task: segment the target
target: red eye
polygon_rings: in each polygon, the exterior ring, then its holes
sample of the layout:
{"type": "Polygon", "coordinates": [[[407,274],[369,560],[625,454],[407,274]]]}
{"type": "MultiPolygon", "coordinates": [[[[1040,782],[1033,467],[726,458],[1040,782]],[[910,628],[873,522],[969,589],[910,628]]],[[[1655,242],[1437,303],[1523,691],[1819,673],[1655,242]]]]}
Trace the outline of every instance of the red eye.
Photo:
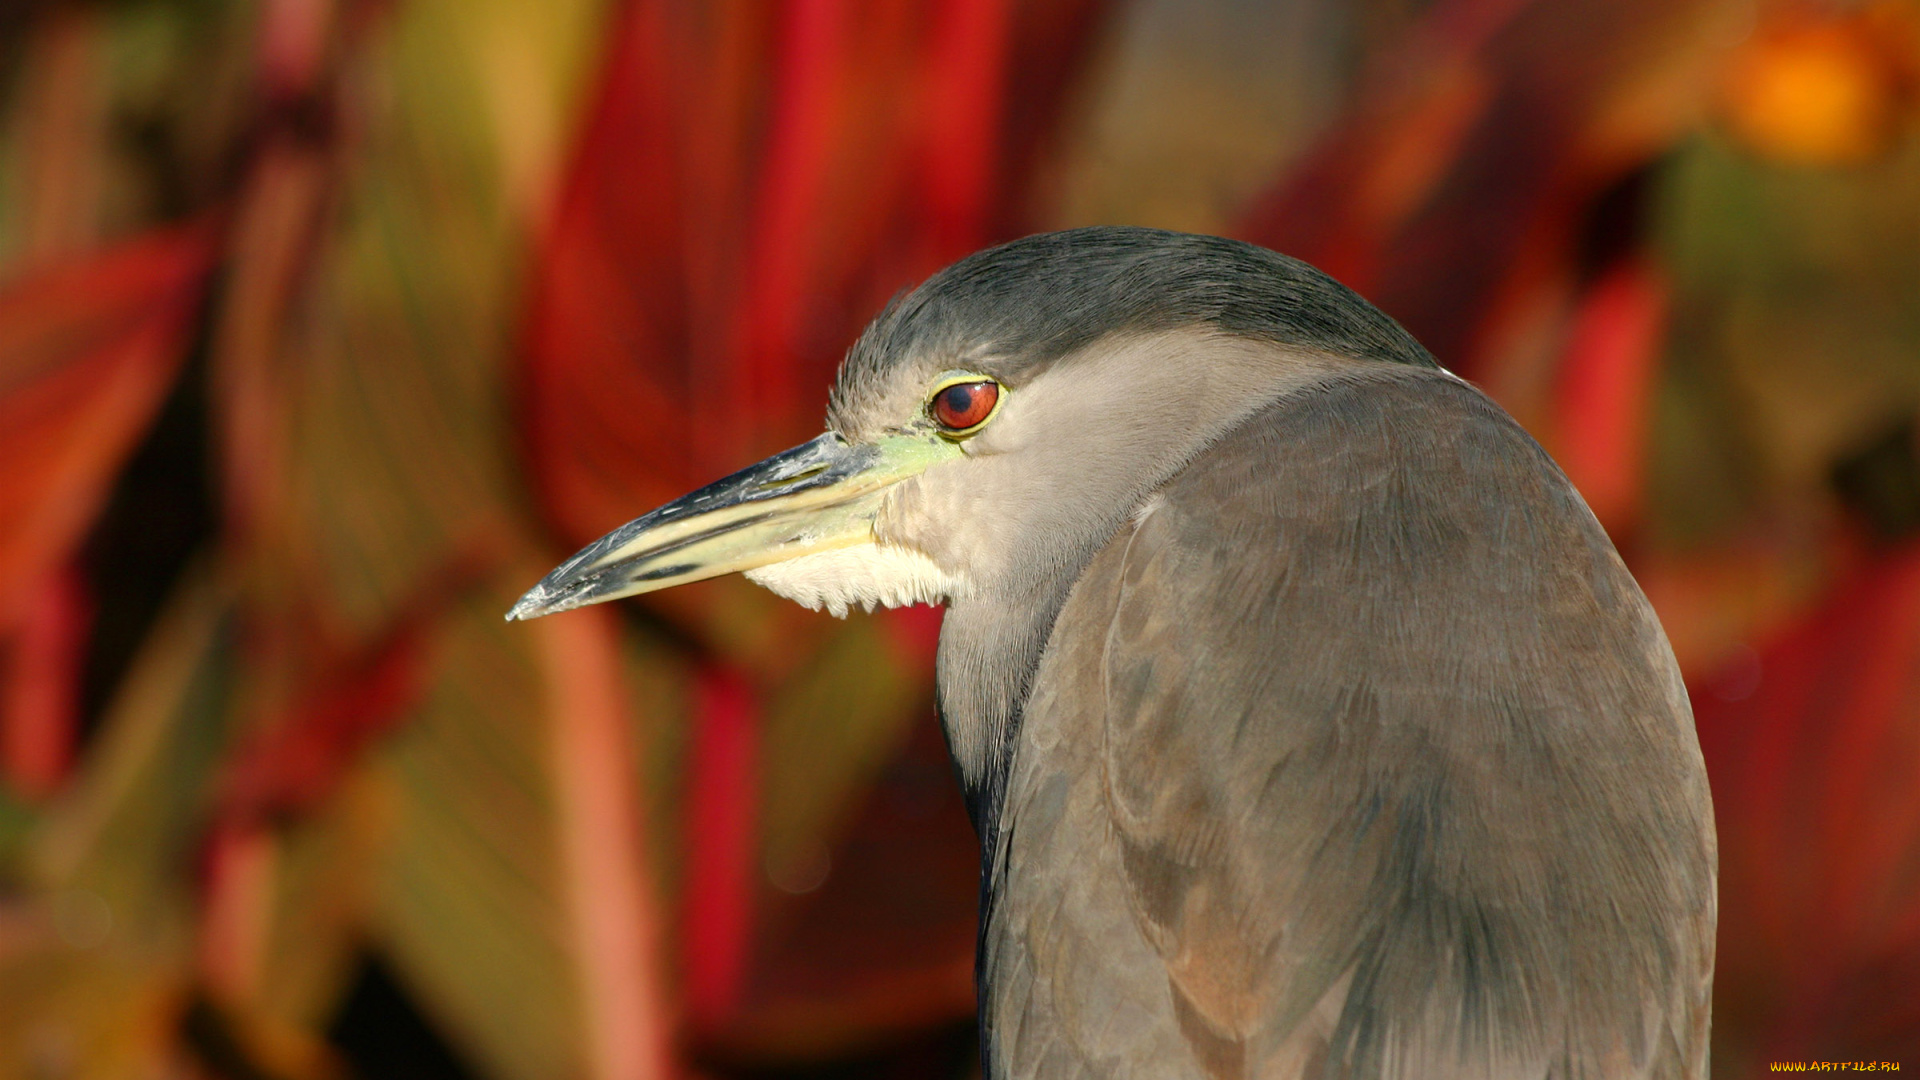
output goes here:
{"type": "Polygon", "coordinates": [[[953,384],[940,390],[933,398],[930,411],[935,420],[950,431],[960,431],[975,427],[984,422],[993,412],[998,396],[999,387],[994,381],[953,384]]]}

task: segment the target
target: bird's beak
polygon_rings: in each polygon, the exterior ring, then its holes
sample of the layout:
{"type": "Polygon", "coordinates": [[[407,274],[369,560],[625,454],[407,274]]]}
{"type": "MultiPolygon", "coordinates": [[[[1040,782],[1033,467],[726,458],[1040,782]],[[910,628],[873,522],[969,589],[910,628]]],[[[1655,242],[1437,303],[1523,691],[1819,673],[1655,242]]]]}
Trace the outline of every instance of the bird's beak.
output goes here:
{"type": "Polygon", "coordinates": [[[506,616],[509,620],[529,618],[771,564],[810,553],[872,542],[873,521],[888,488],[940,462],[961,456],[959,446],[931,432],[899,434],[856,445],[831,432],[758,463],[663,506],[608,533],[567,560],[527,592],[506,616]]]}

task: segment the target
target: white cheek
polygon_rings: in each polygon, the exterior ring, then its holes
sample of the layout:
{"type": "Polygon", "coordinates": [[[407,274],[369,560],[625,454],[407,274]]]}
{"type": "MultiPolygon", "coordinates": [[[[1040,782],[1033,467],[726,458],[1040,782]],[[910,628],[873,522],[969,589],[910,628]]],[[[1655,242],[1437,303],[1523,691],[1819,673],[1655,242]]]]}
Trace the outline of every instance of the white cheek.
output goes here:
{"type": "Polygon", "coordinates": [[[877,607],[896,607],[919,603],[937,604],[968,594],[968,581],[945,570],[921,552],[894,545],[862,544],[805,555],[747,571],[745,576],[757,584],[813,610],[824,608],[836,617],[842,617],[855,605],[870,611],[877,607]]]}

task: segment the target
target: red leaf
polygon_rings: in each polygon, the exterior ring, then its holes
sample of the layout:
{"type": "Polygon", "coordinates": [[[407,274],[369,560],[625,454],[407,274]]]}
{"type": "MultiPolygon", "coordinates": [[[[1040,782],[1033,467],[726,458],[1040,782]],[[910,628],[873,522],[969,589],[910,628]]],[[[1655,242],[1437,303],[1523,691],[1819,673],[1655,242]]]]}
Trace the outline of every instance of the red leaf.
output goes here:
{"type": "Polygon", "coordinates": [[[1088,69],[1107,18],[1120,6],[1108,0],[1052,0],[1042,3],[1010,3],[1001,75],[999,165],[987,196],[989,205],[982,242],[1010,239],[1032,231],[1044,224],[1035,220],[1035,193],[1047,173],[1047,159],[1063,115],[1065,102],[1080,75],[1088,69]]]}
{"type": "Polygon", "coordinates": [[[1307,260],[1360,291],[1373,295],[1394,237],[1459,162],[1465,137],[1484,120],[1495,87],[1481,55],[1488,42],[1533,4],[1533,0],[1454,0],[1440,4],[1360,86],[1350,117],[1329,127],[1329,136],[1271,192],[1255,202],[1237,230],[1239,235],[1307,260]]]}
{"type": "Polygon", "coordinates": [[[1920,760],[1920,545],[1911,545],[1870,567],[1786,635],[1695,691],[1696,717],[1714,791],[1721,847],[1721,926],[1715,1011],[1716,1059],[1735,1067],[1788,1058],[1911,1059],[1920,1055],[1920,760]]]}
{"type": "Polygon", "coordinates": [[[709,1029],[727,1019],[739,1003],[752,943],[752,899],[757,889],[759,716],[752,689],[735,674],[712,669],[699,678],[695,742],[690,752],[686,827],[686,876],[683,917],[687,1007],[694,1026],[709,1029]]]}
{"type": "Polygon", "coordinates": [[[1314,263],[1364,294],[1404,324],[1447,366],[1469,377],[1484,378],[1482,350],[1531,291],[1576,259],[1582,212],[1597,195],[1656,155],[1690,124],[1699,103],[1686,96],[1698,80],[1656,78],[1657,73],[1711,69],[1719,54],[1703,23],[1721,12],[1713,0],[1565,0],[1450,0],[1436,5],[1403,47],[1369,72],[1349,116],[1329,126],[1330,136],[1248,213],[1236,234],[1314,263]]]}
{"type": "Polygon", "coordinates": [[[656,891],[646,879],[623,680],[621,675],[618,624],[605,608],[580,611],[537,622],[546,678],[547,717],[553,740],[552,764],[561,830],[561,855],[573,948],[577,961],[592,1076],[613,1080],[662,1080],[676,1073],[670,1066],[669,1009],[660,992],[657,931],[660,920],[651,900],[656,891]]]}
{"type": "Polygon", "coordinates": [[[431,672],[431,650],[445,612],[491,565],[490,553],[478,548],[453,557],[427,578],[374,638],[349,654],[322,665],[305,694],[285,717],[269,717],[237,752],[225,776],[220,811],[222,820],[255,824],[296,816],[326,801],[372,742],[395,727],[425,692],[431,672]]]}
{"type": "Polygon", "coordinates": [[[0,460],[8,463],[0,473],[0,626],[17,620],[28,589],[65,560],[96,514],[120,465],[155,414],[185,355],[194,308],[213,254],[208,231],[197,227],[160,230],[87,258],[45,271],[0,289],[0,460]]]}
{"type": "Polygon", "coordinates": [[[31,593],[5,665],[0,698],[0,773],[17,793],[36,800],[53,794],[69,770],[77,731],[79,678],[91,611],[85,583],[71,565],[48,575],[31,593]]]}
{"type": "Polygon", "coordinates": [[[843,0],[733,7],[709,19],[672,0],[631,0],[616,21],[609,62],[539,258],[525,338],[521,401],[525,450],[543,503],[568,543],[582,543],[640,511],[816,430],[827,385],[843,351],[886,297],[988,239],[989,227],[1008,228],[1026,193],[1033,164],[1037,134],[1050,128],[1071,71],[1058,56],[1081,57],[1103,3],[1069,0],[1023,6],[1016,17],[1001,2],[846,4],[843,0]]]}
{"type": "Polygon", "coordinates": [[[271,723],[269,729],[241,750],[228,777],[222,815],[251,821],[292,817],[325,801],[366,746],[397,723],[422,695],[429,675],[427,624],[416,612],[408,612],[362,652],[329,671],[311,697],[302,702],[290,716],[271,723]]]}
{"type": "Polygon", "coordinates": [[[200,976],[218,996],[227,1001],[245,1001],[257,992],[272,902],[275,848],[272,834],[257,821],[228,820],[215,824],[200,853],[201,893],[196,955],[200,976]]]}
{"type": "Polygon", "coordinates": [[[805,309],[820,238],[816,235],[842,117],[836,91],[853,52],[850,25],[853,14],[843,0],[797,0],[783,7],[777,42],[777,73],[772,85],[773,119],[759,184],[757,224],[749,243],[748,283],[739,317],[746,330],[745,350],[733,362],[732,398],[735,406],[726,416],[737,428],[724,445],[750,455],[754,446],[744,436],[755,421],[797,411],[793,399],[798,388],[792,352],[805,309]]]}
{"type": "Polygon", "coordinates": [[[1646,262],[1630,259],[1614,267],[1595,282],[1574,313],[1558,374],[1553,447],[1556,458],[1604,526],[1618,538],[1630,527],[1638,511],[1643,482],[1655,374],[1665,338],[1668,289],[1662,274],[1646,262]]]}
{"type": "MultiPolygon", "coordinates": [[[[679,492],[698,470],[685,367],[690,344],[686,318],[689,280],[679,254],[692,247],[682,234],[681,178],[673,167],[679,153],[670,84],[672,51],[663,3],[640,0],[625,5],[613,29],[609,60],[551,230],[538,257],[533,301],[526,331],[522,402],[524,444],[541,498],[567,538],[583,542],[636,512],[679,492]]],[[[701,117],[707,123],[723,125],[732,117],[701,117]]]]}
{"type": "Polygon", "coordinates": [[[993,203],[1000,174],[1002,104],[1011,17],[1006,0],[948,0],[940,14],[929,79],[929,111],[934,119],[927,164],[927,200],[936,258],[971,251],[984,240],[986,216],[993,203]]]}

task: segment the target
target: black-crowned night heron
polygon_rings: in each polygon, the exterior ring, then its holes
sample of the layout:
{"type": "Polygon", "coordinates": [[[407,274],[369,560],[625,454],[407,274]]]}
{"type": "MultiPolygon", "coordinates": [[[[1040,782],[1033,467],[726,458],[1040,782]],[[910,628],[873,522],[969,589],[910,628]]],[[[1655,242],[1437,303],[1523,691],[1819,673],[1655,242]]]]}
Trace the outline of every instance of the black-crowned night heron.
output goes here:
{"type": "Polygon", "coordinates": [[[1590,1078],[1704,1076],[1715,924],[1715,846],[1707,784],[1681,679],[1657,619],[1596,521],[1551,459],[1498,406],[1436,363],[1400,326],[1312,267],[1241,242],[1137,229],[1095,228],[1032,237],[966,258],[885,309],[848,354],[831,394],[827,433],[643,516],[581,551],[532,589],[508,617],[525,618],[734,571],[811,607],[946,603],[937,667],[940,714],[984,849],[978,986],[989,1077],[1590,1078]]]}

